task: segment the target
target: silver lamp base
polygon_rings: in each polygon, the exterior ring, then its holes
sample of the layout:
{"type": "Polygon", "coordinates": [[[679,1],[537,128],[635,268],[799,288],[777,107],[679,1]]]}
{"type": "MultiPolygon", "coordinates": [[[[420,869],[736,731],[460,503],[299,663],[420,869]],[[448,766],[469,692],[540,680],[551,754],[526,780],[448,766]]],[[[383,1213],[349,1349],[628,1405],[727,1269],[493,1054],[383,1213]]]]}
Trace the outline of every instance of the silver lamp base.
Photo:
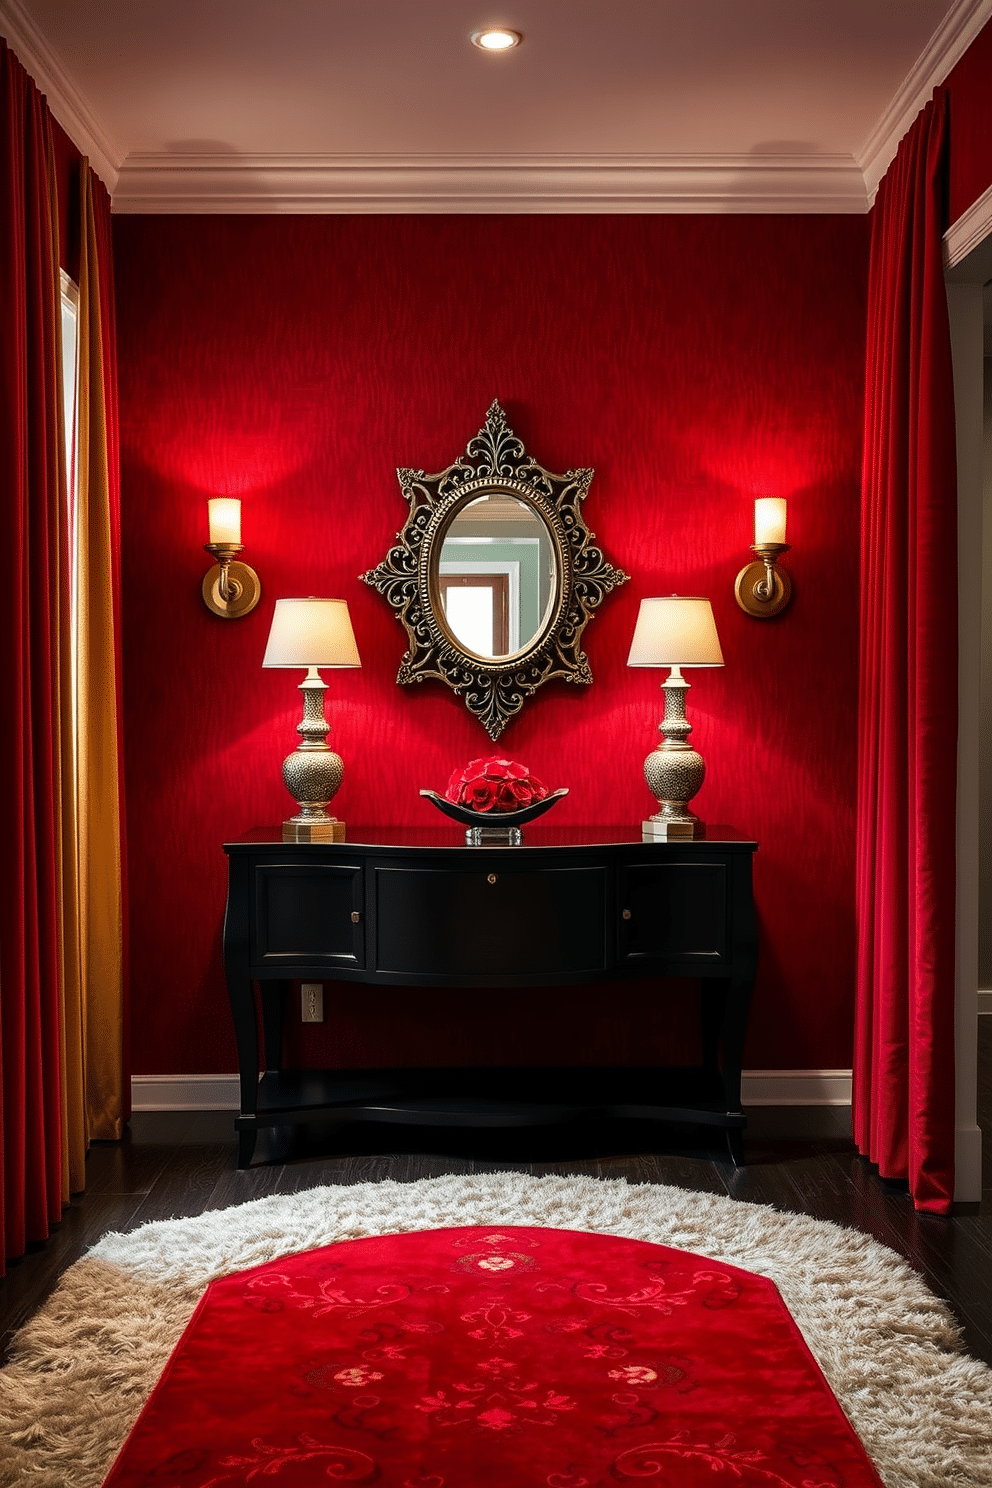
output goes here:
{"type": "Polygon", "coordinates": [[[704,824],[687,806],[697,793],[705,778],[705,763],[688,741],[691,728],[686,716],[685,702],[689,684],[683,679],[679,666],[673,666],[669,677],[662,686],[665,699],[665,716],[659,727],[663,740],[644,762],[645,779],[660,809],[642,824],[642,838],[650,840],[668,840],[689,839],[704,835],[704,824]]]}
{"type": "Polygon", "coordinates": [[[283,823],[283,840],[304,841],[344,841],[344,823],[329,815],[326,808],[341,785],[344,769],[342,758],[327,745],[326,738],[329,728],[324,715],[323,694],[327,690],[315,667],[311,667],[306,678],[300,685],[304,700],[304,717],[296,729],[302,740],[297,749],[284,760],[282,768],[283,781],[299,808],[297,814],[283,823]]]}

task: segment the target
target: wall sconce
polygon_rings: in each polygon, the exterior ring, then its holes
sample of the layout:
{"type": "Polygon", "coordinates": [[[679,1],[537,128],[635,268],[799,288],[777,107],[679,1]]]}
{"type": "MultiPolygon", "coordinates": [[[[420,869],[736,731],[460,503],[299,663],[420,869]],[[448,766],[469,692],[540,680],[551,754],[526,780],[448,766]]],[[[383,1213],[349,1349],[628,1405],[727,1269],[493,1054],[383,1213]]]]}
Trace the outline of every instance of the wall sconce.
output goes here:
{"type": "Polygon", "coordinates": [[[326,808],[340,786],[343,774],[343,759],[327,745],[328,724],[323,711],[327,686],[317,673],[320,667],[357,667],[361,665],[346,600],[313,598],[277,599],[262,667],[305,668],[308,674],[300,685],[304,700],[303,717],[296,730],[302,739],[296,750],[285,759],[282,768],[283,781],[300,808],[298,814],[283,822],[283,839],[298,841],[344,841],[345,824],[327,813],[326,808]]]}
{"type": "Polygon", "coordinates": [[[671,596],[642,600],[628,658],[628,666],[647,667],[669,666],[671,672],[662,687],[665,697],[665,715],[659,727],[663,740],[644,762],[644,775],[660,810],[642,824],[643,838],[665,840],[703,836],[704,824],[687,807],[700,788],[705,776],[705,763],[688,741],[691,728],[686,716],[686,694],[690,687],[680,674],[683,666],[723,666],[724,662],[710,602],[705,598],[671,596]]]}
{"type": "Polygon", "coordinates": [[[791,547],[785,542],[787,502],[785,498],[760,498],[755,501],[755,541],[750,550],[759,555],[759,559],[749,564],[738,574],[735,587],[737,603],[745,613],[757,618],[770,618],[780,613],[790,602],[793,587],[789,574],[777,565],[777,558],[791,547]]]}
{"type": "Polygon", "coordinates": [[[209,610],[223,618],[239,618],[253,610],[259,601],[261,590],[258,576],[251,567],[235,560],[233,556],[242,550],[241,533],[241,500],[233,498],[216,498],[208,500],[209,531],[210,541],[204,546],[218,561],[203,578],[202,597],[209,610]]]}

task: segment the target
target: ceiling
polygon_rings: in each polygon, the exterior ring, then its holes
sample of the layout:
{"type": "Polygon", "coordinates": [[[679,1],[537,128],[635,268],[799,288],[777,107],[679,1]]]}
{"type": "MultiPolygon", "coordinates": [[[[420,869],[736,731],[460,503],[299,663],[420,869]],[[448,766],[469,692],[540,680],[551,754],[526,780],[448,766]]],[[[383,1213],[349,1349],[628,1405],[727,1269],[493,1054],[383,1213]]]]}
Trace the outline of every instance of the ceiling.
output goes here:
{"type": "Polygon", "coordinates": [[[0,31],[47,95],[53,111],[111,187],[115,211],[865,211],[906,127],[992,13],[990,0],[517,0],[198,0],[0,0],[0,31]],[[520,30],[523,44],[505,55],[482,54],[468,39],[473,29],[495,22],[520,30]]]}

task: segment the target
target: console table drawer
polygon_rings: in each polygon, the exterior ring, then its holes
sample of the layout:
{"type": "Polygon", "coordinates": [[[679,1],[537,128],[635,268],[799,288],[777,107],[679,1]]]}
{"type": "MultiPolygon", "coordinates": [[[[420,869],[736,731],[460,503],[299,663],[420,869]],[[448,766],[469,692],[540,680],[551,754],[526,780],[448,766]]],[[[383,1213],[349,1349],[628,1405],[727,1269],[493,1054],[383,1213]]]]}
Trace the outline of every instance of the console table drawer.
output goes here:
{"type": "Polygon", "coordinates": [[[270,863],[255,864],[253,878],[254,909],[250,950],[251,963],[257,966],[279,964],[291,971],[293,963],[310,966],[325,965],[328,969],[365,966],[365,954],[362,893],[363,871],[360,865],[270,863]]]}
{"type": "Polygon", "coordinates": [[[381,973],[431,975],[435,977],[574,976],[602,971],[606,963],[606,870],[602,867],[550,868],[530,872],[491,863],[480,865],[480,870],[377,866],[373,870],[375,913],[375,969],[381,973]]]}
{"type": "Polygon", "coordinates": [[[728,867],[725,863],[689,861],[629,866],[621,877],[620,900],[622,910],[620,956],[622,966],[639,962],[663,964],[674,962],[693,965],[719,965],[728,958],[728,867]]]}

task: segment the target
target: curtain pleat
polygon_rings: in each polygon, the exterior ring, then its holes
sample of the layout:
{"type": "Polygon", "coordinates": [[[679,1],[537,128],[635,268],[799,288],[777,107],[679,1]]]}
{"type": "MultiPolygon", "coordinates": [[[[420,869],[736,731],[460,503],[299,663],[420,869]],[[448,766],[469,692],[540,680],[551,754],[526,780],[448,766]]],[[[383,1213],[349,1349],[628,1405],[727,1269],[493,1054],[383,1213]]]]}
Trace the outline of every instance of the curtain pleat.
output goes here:
{"type": "Polygon", "coordinates": [[[957,527],[954,403],[942,247],[946,185],[947,97],[941,88],[908,133],[880,187],[873,213],[869,285],[861,549],[861,648],[857,870],[858,974],[853,1096],[855,1142],[885,1178],[907,1180],[917,1209],[948,1212],[954,1188],[954,1077],[957,646],[957,527]]]}
{"type": "Polygon", "coordinates": [[[125,1061],[120,713],[119,460],[109,198],[84,161],[81,166],[81,248],[78,500],[73,514],[67,501],[63,415],[57,199],[51,122],[45,102],[7,45],[0,39],[0,488],[0,696],[9,712],[0,731],[0,833],[8,869],[0,902],[0,1203],[5,1257],[18,1256],[31,1241],[44,1240],[71,1193],[84,1187],[86,1150],[92,1137],[119,1138],[128,1115],[125,1061]],[[78,623],[72,631],[74,582],[78,623]],[[73,536],[79,560],[73,573],[73,536]]]}
{"type": "Polygon", "coordinates": [[[84,159],[81,165],[80,285],[79,290],[79,472],[76,521],[78,587],[76,657],[78,725],[77,736],[78,833],[87,1128],[91,1138],[119,1139],[128,1113],[124,1085],[123,929],[121,788],[118,702],[120,686],[118,542],[119,492],[116,415],[116,377],[110,249],[109,199],[84,159]]]}
{"type": "Polygon", "coordinates": [[[0,391],[0,690],[5,716],[0,733],[0,834],[7,870],[0,900],[0,1044],[2,1048],[0,1138],[4,1256],[21,1255],[29,1242],[44,1239],[60,1216],[63,1196],[62,982],[64,925],[61,910],[63,779],[59,750],[64,626],[61,611],[68,560],[61,398],[61,351],[57,232],[51,123],[44,100],[0,38],[0,391]]]}

